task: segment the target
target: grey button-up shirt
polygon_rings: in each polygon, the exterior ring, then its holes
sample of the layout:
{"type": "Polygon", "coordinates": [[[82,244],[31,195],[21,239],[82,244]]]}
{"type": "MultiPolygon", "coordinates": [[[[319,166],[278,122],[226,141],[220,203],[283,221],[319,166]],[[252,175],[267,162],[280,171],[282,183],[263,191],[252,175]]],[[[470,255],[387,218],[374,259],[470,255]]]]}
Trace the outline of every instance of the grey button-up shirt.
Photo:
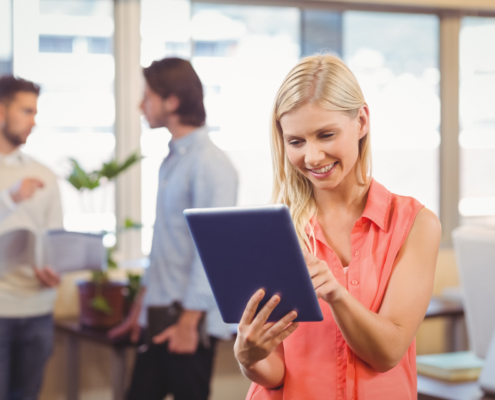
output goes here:
{"type": "Polygon", "coordinates": [[[221,338],[227,338],[230,334],[229,328],[222,320],[201,262],[195,248],[182,211],[187,208],[200,208],[234,206],[236,201],[238,182],[237,173],[226,155],[209,139],[207,127],[202,127],[181,138],[169,142],[170,151],[160,167],[156,214],[150,260],[150,265],[145,274],[144,283],[147,287],[141,317],[141,324],[146,326],[146,308],[150,305],[168,305],[175,301],[181,302],[186,309],[207,311],[207,330],[210,335],[221,338]]]}

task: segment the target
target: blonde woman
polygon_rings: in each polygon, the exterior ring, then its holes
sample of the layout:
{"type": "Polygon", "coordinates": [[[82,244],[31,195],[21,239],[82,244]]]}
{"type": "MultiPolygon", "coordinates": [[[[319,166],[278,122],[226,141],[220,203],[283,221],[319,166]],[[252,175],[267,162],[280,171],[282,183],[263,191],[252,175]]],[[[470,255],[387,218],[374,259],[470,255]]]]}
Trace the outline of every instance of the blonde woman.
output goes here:
{"type": "Polygon", "coordinates": [[[371,178],[370,129],[370,112],[356,79],[344,63],[337,56],[319,55],[305,58],[289,73],[278,92],[273,111],[272,141],[274,176],[273,201],[288,204],[304,252],[308,268],[324,317],[322,322],[292,323],[297,314],[293,311],[276,323],[265,323],[280,299],[275,295],[255,317],[255,311],[264,294],[262,290],[253,295],[246,308],[240,324],[234,351],[242,371],[253,383],[247,397],[253,400],[277,399],[292,400],[310,399],[387,400],[417,400],[414,336],[426,312],[432,292],[441,228],[437,216],[413,198],[395,195],[371,178]]]}

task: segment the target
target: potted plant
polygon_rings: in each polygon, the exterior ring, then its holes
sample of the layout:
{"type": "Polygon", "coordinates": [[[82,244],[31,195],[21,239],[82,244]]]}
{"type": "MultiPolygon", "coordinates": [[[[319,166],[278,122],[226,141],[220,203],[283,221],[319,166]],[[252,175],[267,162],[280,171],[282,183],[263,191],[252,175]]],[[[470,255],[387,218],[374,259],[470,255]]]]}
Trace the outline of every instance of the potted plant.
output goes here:
{"type": "MultiPolygon", "coordinates": [[[[128,283],[112,282],[109,275],[110,270],[118,268],[114,256],[115,246],[107,248],[107,267],[99,271],[92,271],[90,280],[78,283],[80,303],[80,321],[83,326],[99,329],[108,329],[122,321],[133,300],[139,286],[140,275],[128,273],[128,283]]],[[[76,160],[71,159],[72,169],[67,181],[82,194],[87,191],[91,191],[115,179],[123,172],[142,159],[138,153],[134,153],[121,163],[114,159],[107,163],[104,163],[101,169],[90,172],[85,171],[76,160]]],[[[116,237],[128,230],[141,228],[141,224],[126,218],[123,225],[116,228],[115,235],[116,237]]],[[[108,234],[113,232],[103,232],[108,234]]]]}

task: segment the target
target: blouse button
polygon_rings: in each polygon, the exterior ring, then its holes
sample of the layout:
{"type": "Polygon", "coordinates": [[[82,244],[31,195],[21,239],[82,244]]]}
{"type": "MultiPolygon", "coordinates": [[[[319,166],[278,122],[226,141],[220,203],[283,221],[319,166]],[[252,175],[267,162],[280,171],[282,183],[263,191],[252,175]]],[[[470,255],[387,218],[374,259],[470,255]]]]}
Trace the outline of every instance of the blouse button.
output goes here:
{"type": "Polygon", "coordinates": [[[351,284],[356,286],[356,284],[357,286],[359,282],[357,280],[353,280],[352,279],[351,284]]]}
{"type": "Polygon", "coordinates": [[[358,251],[357,251],[355,252],[355,256],[357,256],[361,253],[358,251]]]}

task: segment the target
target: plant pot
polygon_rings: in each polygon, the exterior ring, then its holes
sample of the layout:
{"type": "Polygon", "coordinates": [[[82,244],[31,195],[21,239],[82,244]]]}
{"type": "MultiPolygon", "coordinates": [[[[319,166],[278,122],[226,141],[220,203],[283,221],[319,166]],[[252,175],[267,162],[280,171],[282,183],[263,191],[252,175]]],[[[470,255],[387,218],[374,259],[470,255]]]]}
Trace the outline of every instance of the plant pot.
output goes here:
{"type": "Polygon", "coordinates": [[[109,329],[119,324],[124,318],[124,304],[125,300],[123,292],[125,291],[127,285],[117,282],[106,282],[98,285],[102,286],[97,290],[95,282],[90,281],[78,282],[80,305],[80,321],[81,325],[89,328],[105,330],[109,329]],[[98,292],[106,301],[111,309],[105,312],[95,309],[91,304],[98,292]]]}

